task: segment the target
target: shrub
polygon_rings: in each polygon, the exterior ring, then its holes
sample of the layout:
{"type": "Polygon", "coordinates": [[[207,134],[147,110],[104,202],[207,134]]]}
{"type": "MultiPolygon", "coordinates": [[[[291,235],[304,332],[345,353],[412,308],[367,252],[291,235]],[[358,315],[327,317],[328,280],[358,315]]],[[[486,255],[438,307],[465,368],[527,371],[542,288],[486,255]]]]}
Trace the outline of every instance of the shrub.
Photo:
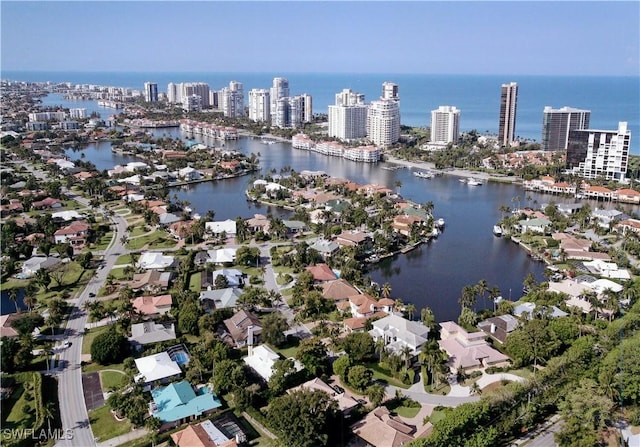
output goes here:
{"type": "Polygon", "coordinates": [[[116,326],[111,326],[106,332],[96,336],[91,346],[91,356],[93,361],[103,365],[118,363],[124,359],[128,354],[128,343],[126,337],[117,331],[116,326]]]}

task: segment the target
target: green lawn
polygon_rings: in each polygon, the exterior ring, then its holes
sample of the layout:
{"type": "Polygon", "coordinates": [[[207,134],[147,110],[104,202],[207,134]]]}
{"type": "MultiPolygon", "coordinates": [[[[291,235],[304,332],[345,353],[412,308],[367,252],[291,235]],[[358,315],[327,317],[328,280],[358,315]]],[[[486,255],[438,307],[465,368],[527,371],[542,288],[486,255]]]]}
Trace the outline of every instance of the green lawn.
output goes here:
{"type": "Polygon", "coordinates": [[[414,407],[398,406],[400,407],[396,407],[393,411],[395,411],[399,416],[407,418],[412,418],[416,416],[421,409],[421,407],[414,407]]]}
{"type": "Polygon", "coordinates": [[[113,268],[109,273],[113,276],[115,280],[125,280],[128,278],[127,277],[124,272],[124,268],[113,268]]]}
{"type": "Polygon", "coordinates": [[[273,349],[280,354],[285,358],[295,357],[297,353],[299,350],[299,346],[290,346],[283,348],[276,348],[272,346],[273,349]]]}
{"type": "Polygon", "coordinates": [[[103,327],[94,328],[86,331],[83,339],[82,350],[82,354],[90,354],[90,348],[92,343],[96,336],[102,333],[106,332],[109,326],[101,326],[103,327]]]}
{"type": "Polygon", "coordinates": [[[13,404],[10,411],[7,414],[3,412],[3,429],[17,428],[20,427],[28,428],[33,427],[36,418],[35,415],[35,402],[32,397],[28,399],[22,384],[16,383],[16,388],[10,400],[13,404]],[[25,406],[28,407],[28,412],[23,412],[25,406]]]}
{"type": "Polygon", "coordinates": [[[431,419],[429,419],[432,424],[437,422],[443,419],[447,416],[447,411],[445,410],[436,410],[434,409],[429,418],[431,419]]]}
{"type": "Polygon", "coordinates": [[[197,272],[190,275],[189,284],[189,290],[197,292],[200,292],[202,289],[201,284],[201,272],[197,272]]]}
{"type": "Polygon", "coordinates": [[[12,278],[7,278],[7,280],[1,284],[0,285],[0,290],[7,290],[15,288],[21,288],[26,286],[29,282],[29,280],[23,280],[11,277],[12,278]]]}
{"type": "Polygon", "coordinates": [[[373,371],[373,380],[381,380],[389,384],[405,389],[411,387],[394,378],[389,374],[389,371],[383,368],[376,362],[372,362],[365,365],[365,366],[373,371]]]}
{"type": "Polygon", "coordinates": [[[150,232],[150,230],[149,229],[145,229],[145,225],[135,225],[133,229],[130,231],[129,236],[132,237],[136,237],[150,232]]]}
{"type": "Polygon", "coordinates": [[[110,243],[113,237],[113,233],[114,232],[110,231],[104,235],[97,241],[96,241],[92,247],[95,250],[106,250],[110,243]]]}
{"type": "Polygon", "coordinates": [[[101,371],[100,374],[102,386],[103,390],[107,390],[111,388],[119,388],[122,384],[122,382],[125,376],[119,373],[111,371],[101,371]]]}
{"type": "Polygon", "coordinates": [[[137,250],[141,249],[148,244],[150,248],[167,248],[174,247],[176,243],[175,239],[171,238],[166,232],[158,230],[150,234],[148,234],[138,238],[130,239],[127,244],[127,248],[131,250],[137,250]]]}
{"type": "Polygon", "coordinates": [[[83,367],[83,373],[98,372],[108,369],[113,369],[124,372],[124,364],[122,363],[107,365],[101,365],[97,363],[89,363],[83,367]]]}
{"type": "Polygon", "coordinates": [[[100,408],[89,412],[89,417],[93,434],[101,442],[126,433],[130,432],[132,428],[132,424],[128,420],[120,421],[116,420],[110,411],[109,407],[106,405],[100,408]]]}
{"type": "Polygon", "coordinates": [[[131,255],[129,254],[124,254],[126,255],[122,255],[116,260],[115,264],[118,265],[124,264],[128,264],[132,263],[131,255]]]}

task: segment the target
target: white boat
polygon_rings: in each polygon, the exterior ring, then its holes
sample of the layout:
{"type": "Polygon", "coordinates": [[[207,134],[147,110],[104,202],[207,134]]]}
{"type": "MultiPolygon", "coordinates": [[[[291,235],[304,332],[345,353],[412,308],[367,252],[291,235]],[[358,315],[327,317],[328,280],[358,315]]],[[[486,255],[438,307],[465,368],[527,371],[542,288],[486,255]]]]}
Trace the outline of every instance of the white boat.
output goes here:
{"type": "Polygon", "coordinates": [[[471,177],[466,180],[467,185],[472,186],[481,186],[483,182],[474,178],[471,177]]]}
{"type": "Polygon", "coordinates": [[[467,179],[462,178],[458,180],[460,181],[459,182],[467,184],[465,183],[467,183],[467,179]]]}
{"type": "Polygon", "coordinates": [[[443,228],[445,225],[445,220],[442,218],[438,218],[436,222],[436,226],[439,228],[443,228]]]}
{"type": "Polygon", "coordinates": [[[434,227],[431,234],[432,234],[432,237],[437,238],[439,234],[439,230],[438,229],[434,227]]]}
{"type": "Polygon", "coordinates": [[[496,236],[502,236],[503,232],[501,226],[497,225],[494,225],[493,228],[493,234],[496,236]]]}
{"type": "Polygon", "coordinates": [[[434,174],[433,174],[429,172],[419,171],[417,171],[412,174],[417,177],[422,178],[430,179],[434,177],[434,174]]]}

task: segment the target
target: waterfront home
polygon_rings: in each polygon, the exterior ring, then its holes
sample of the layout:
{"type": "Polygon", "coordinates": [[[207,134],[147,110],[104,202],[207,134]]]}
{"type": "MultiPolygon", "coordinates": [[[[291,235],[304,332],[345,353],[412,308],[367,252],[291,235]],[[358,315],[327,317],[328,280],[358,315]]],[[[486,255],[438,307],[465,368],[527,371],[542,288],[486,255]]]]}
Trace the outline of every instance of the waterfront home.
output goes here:
{"type": "Polygon", "coordinates": [[[588,283],[582,283],[572,279],[565,279],[559,282],[549,282],[547,291],[565,294],[568,298],[564,301],[568,306],[580,308],[583,312],[588,313],[592,310],[591,304],[585,298],[592,289],[591,288],[588,283]]]}
{"type": "Polygon", "coordinates": [[[210,313],[217,309],[230,308],[235,308],[238,299],[242,294],[241,289],[228,287],[230,288],[209,290],[201,291],[199,297],[202,306],[207,313],[210,313]]]}
{"type": "Polygon", "coordinates": [[[309,248],[315,250],[325,259],[330,257],[337,253],[340,248],[340,246],[334,241],[321,238],[318,238],[310,244],[309,248]]]}
{"type": "Polygon", "coordinates": [[[347,308],[351,313],[352,316],[358,318],[364,317],[365,318],[370,318],[374,316],[383,316],[392,313],[395,302],[389,298],[385,298],[378,300],[365,293],[366,294],[359,294],[348,297],[348,301],[349,307],[347,308]]]}
{"type": "Polygon", "coordinates": [[[614,223],[618,220],[628,217],[618,210],[612,209],[601,209],[597,208],[592,211],[591,216],[592,220],[596,221],[598,225],[602,228],[607,229],[614,223]]]}
{"type": "Polygon", "coordinates": [[[602,186],[596,185],[587,185],[582,187],[582,195],[586,198],[591,198],[599,200],[600,199],[605,200],[613,200],[614,192],[610,189],[602,186]]]}
{"type": "Polygon", "coordinates": [[[250,336],[252,337],[251,344],[259,341],[262,330],[262,326],[261,322],[256,315],[243,309],[235,313],[231,318],[224,320],[224,326],[226,327],[227,333],[222,338],[228,343],[235,347],[240,348],[248,344],[250,336]]]}
{"type": "Polygon", "coordinates": [[[304,269],[312,274],[315,283],[320,283],[337,279],[336,275],[330,267],[326,264],[315,264],[317,265],[308,266],[304,269]]]}
{"type": "Polygon", "coordinates": [[[561,194],[576,195],[576,186],[563,182],[556,182],[554,178],[549,176],[544,176],[539,179],[527,180],[523,181],[523,188],[526,190],[555,194],[561,194]]]}
{"type": "Polygon", "coordinates": [[[152,321],[148,321],[131,325],[131,336],[129,340],[137,350],[141,350],[143,345],[173,340],[176,339],[176,335],[174,325],[173,323],[157,323],[152,321]]]}
{"type": "Polygon", "coordinates": [[[519,228],[523,233],[529,231],[540,233],[545,233],[550,225],[551,225],[551,221],[547,219],[535,218],[531,219],[520,220],[518,223],[519,228]]]}
{"type": "Polygon", "coordinates": [[[21,273],[26,277],[30,277],[36,274],[37,271],[41,269],[49,270],[52,269],[61,263],[60,259],[55,257],[51,257],[35,256],[23,262],[21,269],[21,273]]]}
{"type": "Polygon", "coordinates": [[[583,266],[587,268],[591,274],[595,274],[607,278],[615,279],[623,281],[628,280],[631,278],[629,271],[625,269],[620,269],[617,264],[612,262],[607,262],[602,260],[596,259],[598,260],[587,261],[589,262],[583,262],[583,266]]]}
{"type": "Polygon", "coordinates": [[[613,198],[619,202],[625,203],[638,204],[640,203],[640,192],[633,190],[634,189],[622,188],[624,189],[619,189],[614,192],[613,198]]]}
{"type": "Polygon", "coordinates": [[[478,328],[501,344],[505,343],[508,335],[516,329],[519,325],[519,320],[513,316],[508,314],[492,317],[477,324],[478,328]]]}
{"type": "Polygon", "coordinates": [[[358,406],[359,404],[354,398],[346,394],[344,391],[340,393],[338,392],[320,378],[314,378],[296,387],[288,389],[286,392],[290,394],[296,391],[302,390],[321,391],[329,395],[331,399],[337,402],[339,410],[345,415],[349,414],[352,410],[358,406]]]}
{"type": "Polygon", "coordinates": [[[177,221],[172,223],[168,225],[168,230],[171,235],[178,240],[182,240],[187,238],[189,236],[191,228],[195,222],[194,220],[188,220],[186,221],[177,221]]]}
{"type": "Polygon", "coordinates": [[[399,215],[394,217],[393,221],[391,226],[394,231],[406,237],[410,237],[412,228],[418,225],[422,225],[423,221],[420,217],[416,216],[404,215],[399,215]]]}
{"type": "Polygon", "coordinates": [[[328,281],[321,284],[323,298],[330,300],[336,303],[347,301],[349,296],[355,296],[360,294],[360,291],[353,286],[347,281],[343,279],[336,279],[338,280],[328,281]]]}
{"type": "Polygon", "coordinates": [[[523,317],[526,312],[527,319],[531,319],[538,313],[540,314],[544,314],[551,318],[557,318],[567,316],[568,314],[555,306],[542,306],[540,310],[536,313],[535,310],[538,306],[534,303],[524,301],[526,302],[518,302],[514,303],[513,310],[513,315],[519,317],[523,317]]]}
{"type": "Polygon", "coordinates": [[[232,160],[230,161],[220,161],[219,164],[220,168],[224,170],[229,171],[233,173],[239,170],[241,166],[240,162],[237,160],[232,160]]]}
{"type": "Polygon", "coordinates": [[[287,231],[287,236],[293,236],[301,233],[305,231],[307,227],[305,223],[301,221],[289,220],[283,220],[282,222],[285,227],[287,231]]]}
{"type": "MultiPolygon", "coordinates": [[[[172,213],[166,212],[166,211],[158,214],[158,225],[161,227],[165,228],[172,224],[179,222],[183,219],[182,218],[172,213]]],[[[155,208],[153,211],[155,212],[155,208]]]]}
{"type": "Polygon", "coordinates": [[[380,339],[384,341],[387,351],[400,355],[407,346],[411,351],[411,355],[415,356],[419,354],[423,344],[427,342],[429,328],[420,322],[416,321],[411,321],[397,315],[392,314],[371,323],[373,327],[369,332],[375,341],[380,339]]]}
{"type": "Polygon", "coordinates": [[[145,390],[148,391],[153,383],[157,381],[161,383],[168,383],[180,377],[182,370],[176,361],[172,360],[167,352],[165,351],[159,353],[139,358],[134,360],[136,367],[139,372],[133,379],[145,385],[145,390]]]}
{"type": "Polygon", "coordinates": [[[205,222],[205,231],[211,235],[215,237],[220,237],[223,233],[228,237],[235,237],[236,233],[236,220],[228,219],[224,221],[205,222]]]}
{"type": "Polygon", "coordinates": [[[206,386],[198,388],[198,393],[195,392],[192,386],[188,382],[184,381],[169,384],[168,386],[155,389],[151,391],[153,402],[150,406],[150,412],[151,416],[158,418],[163,424],[167,424],[165,428],[176,426],[193,419],[201,416],[210,414],[214,411],[222,406],[221,402],[213,392],[206,386]]]}
{"type": "Polygon", "coordinates": [[[351,428],[353,433],[364,442],[365,445],[375,447],[400,447],[408,444],[414,439],[414,435],[416,431],[415,427],[407,424],[403,420],[396,416],[392,416],[388,409],[384,405],[376,408],[365,416],[365,418],[355,423],[351,428]]]}
{"type": "Polygon", "coordinates": [[[208,419],[198,424],[189,425],[184,429],[171,434],[171,438],[177,447],[237,447],[238,445],[235,436],[230,438],[225,434],[208,419]]]}
{"type": "Polygon", "coordinates": [[[255,214],[253,218],[247,219],[245,222],[248,230],[253,234],[257,233],[257,232],[261,231],[265,234],[269,233],[270,224],[270,220],[265,216],[261,214],[255,214]]]}
{"type": "Polygon", "coordinates": [[[198,180],[202,178],[202,174],[197,170],[196,169],[189,166],[188,166],[184,168],[183,168],[178,171],[177,177],[183,180],[187,181],[191,181],[198,180]]]}
{"type": "Polygon", "coordinates": [[[490,346],[485,339],[486,335],[481,331],[469,333],[457,324],[451,321],[440,323],[441,328],[439,345],[441,349],[445,351],[449,357],[449,364],[451,372],[456,373],[460,367],[467,372],[489,366],[506,366],[509,361],[509,357],[501,353],[490,346]]]}
{"type": "Polygon", "coordinates": [[[552,238],[560,242],[560,250],[562,250],[566,259],[581,260],[593,260],[598,259],[606,261],[610,260],[610,256],[606,253],[602,252],[591,252],[590,249],[592,245],[592,241],[586,239],[582,239],[566,233],[553,233],[552,238]]]}
{"type": "Polygon", "coordinates": [[[370,234],[357,230],[348,230],[343,232],[336,236],[335,240],[339,245],[344,246],[365,246],[371,243],[372,239],[370,234]]]}
{"type": "Polygon", "coordinates": [[[166,256],[161,253],[157,252],[143,252],[140,256],[136,265],[138,268],[146,270],[152,269],[159,270],[170,268],[175,265],[175,258],[172,256],[166,256]]]}
{"type": "Polygon", "coordinates": [[[141,296],[132,300],[132,304],[136,312],[147,317],[154,317],[167,314],[171,310],[172,302],[172,298],[170,294],[164,294],[166,295],[154,296],[141,296]]]}
{"type": "MultiPolygon", "coordinates": [[[[558,211],[565,216],[570,216],[576,213],[584,207],[584,203],[559,203],[555,205],[555,206],[558,211]]],[[[547,204],[542,204],[541,208],[545,209],[547,204]]]]}

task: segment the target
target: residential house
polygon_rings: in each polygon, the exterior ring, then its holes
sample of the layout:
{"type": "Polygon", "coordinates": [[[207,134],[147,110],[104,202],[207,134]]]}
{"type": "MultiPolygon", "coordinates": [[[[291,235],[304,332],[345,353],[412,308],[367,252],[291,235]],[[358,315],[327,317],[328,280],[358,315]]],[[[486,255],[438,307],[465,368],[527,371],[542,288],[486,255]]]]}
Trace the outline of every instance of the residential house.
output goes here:
{"type": "Polygon", "coordinates": [[[143,273],[134,274],[133,279],[130,283],[130,288],[135,291],[143,290],[160,292],[169,289],[170,281],[173,275],[173,272],[164,272],[157,270],[148,270],[143,273]]]}
{"type": "Polygon", "coordinates": [[[394,217],[394,218],[391,226],[393,230],[408,238],[411,234],[411,229],[417,225],[421,225],[423,221],[420,217],[413,215],[398,215],[394,217]]]}
{"type": "Polygon", "coordinates": [[[150,415],[157,418],[168,428],[211,413],[222,406],[221,402],[209,387],[200,387],[197,394],[187,380],[175,383],[172,383],[165,387],[157,388],[151,391],[153,402],[150,406],[150,415]]]}
{"type": "Polygon", "coordinates": [[[600,252],[595,252],[589,251],[592,245],[592,241],[585,239],[581,239],[566,233],[552,233],[552,239],[560,241],[560,250],[554,254],[554,257],[559,257],[560,255],[564,255],[565,259],[584,260],[592,260],[596,259],[605,260],[610,260],[610,256],[606,253],[600,252]]]}
{"type": "Polygon", "coordinates": [[[54,198],[48,197],[38,201],[34,201],[31,206],[33,210],[50,209],[54,209],[61,208],[63,205],[61,201],[54,198]]]}
{"type": "Polygon", "coordinates": [[[336,279],[338,280],[328,281],[321,284],[322,290],[322,294],[325,299],[331,300],[337,303],[347,301],[349,296],[355,296],[360,294],[360,291],[358,290],[347,281],[343,279],[336,279]]]}
{"type": "Polygon", "coordinates": [[[69,243],[73,248],[75,252],[79,251],[86,246],[87,240],[91,227],[86,221],[76,221],[55,231],[54,236],[54,241],[57,243],[69,243]]]}
{"type": "Polygon", "coordinates": [[[9,199],[9,203],[5,205],[0,205],[0,214],[4,216],[5,215],[15,214],[20,213],[24,211],[24,207],[19,199],[9,199]]]}
{"type": "Polygon", "coordinates": [[[171,310],[172,298],[170,294],[155,296],[144,296],[138,297],[132,300],[132,304],[135,310],[140,314],[147,317],[153,317],[166,314],[171,310]]]}
{"type": "Polygon", "coordinates": [[[628,188],[624,188],[614,191],[614,199],[619,202],[635,204],[640,204],[640,192],[628,188]]]}
{"type": "Polygon", "coordinates": [[[145,270],[152,269],[160,270],[170,268],[174,266],[175,262],[175,258],[172,256],[165,256],[161,253],[157,252],[143,252],[140,256],[137,263],[137,267],[145,270]]]}
{"type": "Polygon", "coordinates": [[[139,372],[134,378],[135,382],[140,382],[146,385],[146,390],[149,390],[154,382],[167,383],[180,377],[182,371],[178,363],[171,359],[168,353],[164,351],[159,353],[136,359],[134,359],[135,365],[139,372]]]}
{"type": "Polygon", "coordinates": [[[299,234],[305,231],[307,227],[305,223],[301,221],[287,220],[282,220],[283,224],[287,231],[287,235],[290,236],[299,234]]]}
{"type": "Polygon", "coordinates": [[[381,406],[368,413],[365,418],[355,423],[352,427],[352,431],[356,436],[364,441],[367,446],[378,447],[400,447],[409,444],[414,438],[416,428],[403,422],[399,417],[391,415],[387,407],[381,406]]]}
{"type": "Polygon", "coordinates": [[[237,447],[238,445],[235,437],[230,438],[217,427],[210,420],[206,420],[198,424],[189,425],[184,429],[170,435],[176,447],[237,447]]]}
{"type": "Polygon", "coordinates": [[[223,233],[228,237],[235,237],[236,233],[236,220],[226,219],[228,220],[222,221],[205,222],[205,231],[210,234],[216,237],[220,237],[223,233]]]}
{"type": "MultiPolygon", "coordinates": [[[[536,304],[531,302],[518,302],[514,304],[513,311],[513,315],[518,317],[522,317],[526,312],[530,320],[535,314],[536,304]]],[[[555,306],[547,307],[543,305],[539,312],[546,313],[549,317],[554,318],[563,317],[568,315],[567,313],[555,306]]]]}
{"type": "Polygon", "coordinates": [[[27,260],[22,264],[21,271],[24,276],[29,277],[34,275],[38,270],[43,269],[48,270],[52,269],[62,262],[58,258],[54,257],[45,257],[37,256],[31,258],[27,260]]]}
{"type": "MultiPolygon", "coordinates": [[[[158,222],[159,226],[165,228],[166,228],[173,224],[178,223],[183,219],[181,217],[176,215],[176,214],[171,213],[164,211],[166,212],[163,212],[159,213],[158,218],[159,216],[158,222]]],[[[153,211],[155,212],[155,208],[153,211]]]]}
{"type": "Polygon", "coordinates": [[[551,224],[551,221],[547,219],[534,218],[532,219],[519,220],[518,224],[522,232],[526,232],[529,231],[539,233],[545,233],[551,224]]]}
{"type": "Polygon", "coordinates": [[[79,213],[75,210],[66,210],[52,213],[51,216],[52,219],[58,221],[69,221],[78,220],[84,218],[85,216],[79,213]]]}
{"type": "Polygon", "coordinates": [[[319,238],[314,241],[308,248],[316,250],[325,260],[330,257],[337,253],[340,247],[335,241],[319,238]]]}
{"type": "Polygon", "coordinates": [[[257,232],[261,231],[265,234],[269,233],[270,224],[270,220],[265,216],[261,214],[255,214],[254,217],[245,221],[248,230],[253,234],[257,233],[257,232]]]}
{"type": "Polygon", "coordinates": [[[202,178],[202,174],[197,170],[189,166],[183,168],[178,171],[178,177],[183,180],[187,181],[191,181],[198,180],[202,178]]]}
{"type": "Polygon", "coordinates": [[[235,269],[222,269],[211,272],[203,271],[201,275],[201,289],[214,288],[216,284],[216,278],[219,276],[223,276],[226,280],[226,287],[242,287],[244,284],[244,275],[242,271],[235,269]]]}
{"type": "Polygon", "coordinates": [[[173,323],[158,323],[151,321],[146,322],[131,324],[131,336],[129,340],[139,351],[143,345],[172,340],[176,339],[176,335],[174,325],[173,323]]]}
{"type": "Polygon", "coordinates": [[[393,309],[394,301],[390,299],[386,298],[378,300],[365,293],[348,297],[351,315],[355,317],[365,317],[369,318],[380,311],[382,316],[391,313],[393,309]]]}
{"type": "Polygon", "coordinates": [[[373,327],[369,332],[375,341],[382,339],[387,350],[396,354],[402,354],[405,347],[410,348],[412,357],[420,353],[423,344],[427,342],[429,328],[420,322],[409,320],[397,315],[392,314],[371,323],[373,327]]]}
{"type": "Polygon", "coordinates": [[[334,400],[337,402],[339,410],[346,415],[350,413],[350,411],[357,407],[359,404],[355,399],[344,392],[339,393],[333,388],[321,379],[319,378],[314,378],[296,387],[287,390],[287,393],[291,393],[299,390],[322,391],[329,395],[334,400]]]}
{"type": "Polygon", "coordinates": [[[581,263],[588,269],[590,273],[594,274],[608,278],[623,281],[629,280],[631,277],[629,271],[626,269],[621,269],[616,263],[612,262],[607,262],[603,260],[594,260],[590,261],[581,263]]]}
{"type": "Polygon", "coordinates": [[[188,220],[186,221],[179,221],[172,223],[168,225],[168,229],[171,235],[178,240],[182,240],[187,238],[189,236],[191,229],[195,222],[194,220],[188,220]]]}
{"type": "Polygon", "coordinates": [[[216,264],[222,264],[227,263],[231,264],[235,262],[237,249],[235,248],[220,248],[222,249],[210,250],[207,251],[208,258],[207,258],[206,262],[216,264]]]}
{"type": "Polygon", "coordinates": [[[637,234],[640,233],[640,220],[634,219],[625,219],[621,221],[616,225],[616,231],[621,231],[624,235],[627,231],[631,231],[637,234]]]}
{"type": "Polygon", "coordinates": [[[333,271],[327,264],[318,264],[306,267],[306,271],[310,272],[313,276],[314,282],[319,283],[335,280],[337,278],[335,273],[333,271]]]}
{"type": "Polygon", "coordinates": [[[449,357],[449,362],[450,370],[455,373],[460,368],[466,371],[470,371],[490,366],[505,366],[509,363],[509,358],[493,348],[486,342],[484,332],[477,332],[469,333],[457,324],[451,321],[440,323],[441,328],[439,345],[441,349],[445,351],[449,357]]]}
{"type": "Polygon", "coordinates": [[[609,229],[611,225],[615,223],[616,221],[621,220],[624,213],[618,210],[612,209],[601,209],[597,208],[591,212],[591,216],[594,221],[596,221],[599,226],[606,229],[609,229]]]}
{"type": "Polygon", "coordinates": [[[612,200],[614,193],[611,189],[601,186],[597,185],[587,185],[582,187],[582,195],[587,198],[599,199],[608,200],[612,200]]]}
{"type": "Polygon", "coordinates": [[[548,291],[552,292],[561,293],[566,295],[569,297],[564,302],[569,306],[576,307],[587,313],[591,312],[592,308],[586,297],[591,290],[592,290],[588,283],[581,283],[572,279],[565,279],[558,282],[549,282],[548,291]]]}
{"type": "Polygon", "coordinates": [[[371,243],[372,240],[370,235],[361,231],[357,230],[350,230],[348,231],[343,231],[341,234],[337,235],[335,240],[339,245],[344,246],[365,246],[371,243]]]}
{"type": "Polygon", "coordinates": [[[242,294],[241,289],[235,288],[225,288],[223,289],[208,290],[200,292],[200,301],[205,311],[210,313],[217,309],[230,308],[235,308],[238,299],[242,294]]]}
{"type": "MultiPolygon", "coordinates": [[[[249,349],[248,356],[243,358],[243,361],[249,366],[261,377],[267,382],[273,374],[273,368],[276,362],[280,358],[279,354],[274,351],[266,345],[263,344],[249,349]]],[[[296,371],[300,371],[304,368],[297,360],[294,359],[294,367],[296,371]]]]}
{"type": "Polygon", "coordinates": [[[0,315],[0,337],[7,337],[11,338],[16,337],[20,334],[12,326],[13,323],[20,314],[15,313],[11,313],[13,314],[0,315]]]}
{"type": "Polygon", "coordinates": [[[493,317],[478,323],[478,328],[501,344],[505,343],[508,335],[516,329],[519,325],[519,320],[513,316],[508,314],[493,317]]]}
{"type": "Polygon", "coordinates": [[[229,337],[225,337],[225,341],[230,342],[229,338],[230,337],[235,347],[241,347],[258,341],[262,332],[262,325],[257,316],[250,312],[245,310],[240,310],[230,318],[223,321],[229,337]],[[252,335],[253,339],[249,340],[249,335],[252,335]]]}

